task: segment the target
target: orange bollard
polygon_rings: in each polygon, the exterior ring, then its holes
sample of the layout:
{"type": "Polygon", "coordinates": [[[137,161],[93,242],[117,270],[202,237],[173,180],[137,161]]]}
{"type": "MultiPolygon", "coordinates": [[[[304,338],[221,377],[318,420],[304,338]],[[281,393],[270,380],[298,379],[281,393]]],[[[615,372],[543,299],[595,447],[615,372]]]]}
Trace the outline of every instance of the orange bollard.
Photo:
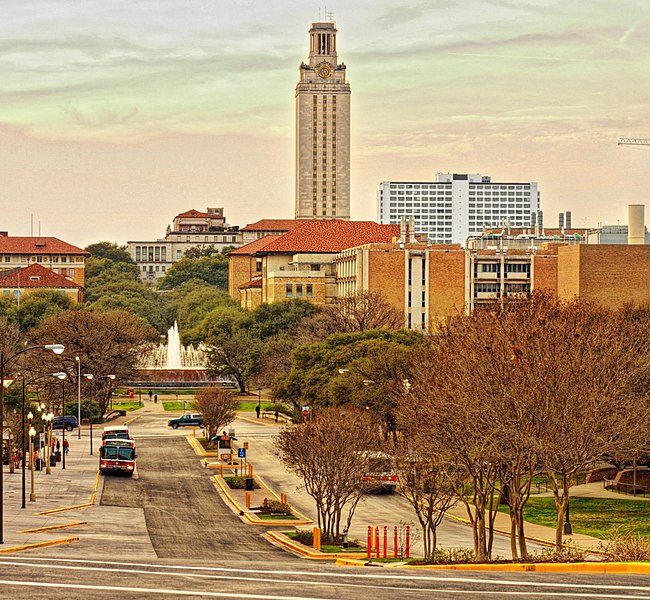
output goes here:
{"type": "Polygon", "coordinates": [[[368,526],[367,541],[367,558],[371,558],[372,544],[372,526],[368,526]]]}
{"type": "Polygon", "coordinates": [[[218,465],[220,466],[220,476],[223,478],[224,475],[223,464],[218,465]]]}
{"type": "Polygon", "coordinates": [[[398,558],[398,527],[394,525],[394,558],[398,558]]]}
{"type": "Polygon", "coordinates": [[[375,531],[375,552],[376,558],[380,558],[380,552],[379,531],[379,526],[376,526],[375,531]]]}
{"type": "Polygon", "coordinates": [[[320,528],[314,526],[313,531],[313,548],[318,551],[322,550],[321,549],[321,532],[320,528]]]}
{"type": "Polygon", "coordinates": [[[249,477],[253,477],[253,466],[254,465],[250,464],[248,466],[248,471],[249,471],[248,475],[249,477]]]}
{"type": "Polygon", "coordinates": [[[406,527],[406,533],[405,554],[405,558],[410,558],[410,527],[408,524],[406,527]]]}
{"type": "Polygon", "coordinates": [[[387,558],[387,526],[383,526],[383,558],[387,558]]]}
{"type": "Polygon", "coordinates": [[[250,509],[251,501],[251,497],[250,492],[246,492],[245,494],[246,508],[249,509],[250,509]]]}
{"type": "Polygon", "coordinates": [[[286,504],[287,504],[287,495],[285,493],[281,493],[281,503],[286,504]]]}

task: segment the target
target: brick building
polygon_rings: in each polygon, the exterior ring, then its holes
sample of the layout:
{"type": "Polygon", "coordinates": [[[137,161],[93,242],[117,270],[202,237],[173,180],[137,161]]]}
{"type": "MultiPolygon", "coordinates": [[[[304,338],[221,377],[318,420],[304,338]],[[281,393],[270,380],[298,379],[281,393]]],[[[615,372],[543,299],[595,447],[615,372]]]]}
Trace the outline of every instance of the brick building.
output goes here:
{"type": "Polygon", "coordinates": [[[10,236],[5,233],[0,233],[0,271],[7,270],[23,269],[34,264],[40,265],[56,274],[60,275],[82,288],[85,284],[85,260],[90,254],[86,251],[54,237],[44,237],[10,236]]]}
{"type": "Polygon", "coordinates": [[[0,271],[0,295],[14,299],[19,303],[26,296],[36,291],[44,290],[60,292],[68,297],[75,303],[81,302],[83,298],[83,286],[76,283],[69,278],[37,263],[33,263],[27,267],[10,269],[0,271]]]}

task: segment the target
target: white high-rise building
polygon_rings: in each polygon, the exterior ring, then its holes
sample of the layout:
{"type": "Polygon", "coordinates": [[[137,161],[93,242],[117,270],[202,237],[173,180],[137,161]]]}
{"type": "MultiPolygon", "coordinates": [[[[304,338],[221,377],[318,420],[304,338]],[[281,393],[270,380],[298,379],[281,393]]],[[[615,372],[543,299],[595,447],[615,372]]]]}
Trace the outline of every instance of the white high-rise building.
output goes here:
{"type": "Polygon", "coordinates": [[[417,234],[426,234],[431,243],[466,244],[467,236],[480,234],[485,228],[503,227],[524,228],[535,226],[530,213],[536,214],[539,209],[539,194],[536,182],[492,182],[490,177],[477,174],[460,174],[438,173],[435,182],[416,182],[386,181],[381,183],[378,192],[378,221],[382,224],[399,224],[402,216],[414,216],[417,234]]]}

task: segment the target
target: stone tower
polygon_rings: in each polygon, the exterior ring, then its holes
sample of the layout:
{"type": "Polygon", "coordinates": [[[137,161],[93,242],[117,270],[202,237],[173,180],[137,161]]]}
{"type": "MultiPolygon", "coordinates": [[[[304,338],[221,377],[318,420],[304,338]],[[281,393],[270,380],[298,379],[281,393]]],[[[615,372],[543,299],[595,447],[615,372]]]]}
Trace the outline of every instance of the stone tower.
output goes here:
{"type": "Polygon", "coordinates": [[[314,22],[309,32],[309,61],[300,65],[300,79],[295,89],[296,106],[296,219],[350,219],[350,85],[346,81],[346,65],[338,62],[336,39],[337,32],[335,22],[314,22]]]}

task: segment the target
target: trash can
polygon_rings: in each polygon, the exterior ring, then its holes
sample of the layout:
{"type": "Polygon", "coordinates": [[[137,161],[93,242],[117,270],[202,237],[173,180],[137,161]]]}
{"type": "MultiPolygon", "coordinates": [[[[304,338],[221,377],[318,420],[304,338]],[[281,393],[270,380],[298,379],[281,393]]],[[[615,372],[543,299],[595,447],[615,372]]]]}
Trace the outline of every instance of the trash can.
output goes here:
{"type": "Polygon", "coordinates": [[[245,478],[245,490],[248,491],[253,491],[254,489],[254,480],[252,477],[249,477],[245,478]]]}
{"type": "Polygon", "coordinates": [[[56,461],[61,461],[61,451],[55,451],[53,454],[53,459],[56,461]]]}
{"type": "Polygon", "coordinates": [[[42,470],[42,459],[40,458],[36,458],[34,461],[34,468],[37,472],[38,471],[42,470]]]}
{"type": "Polygon", "coordinates": [[[50,465],[51,467],[55,467],[57,463],[53,455],[51,458],[50,456],[50,465]]]}

